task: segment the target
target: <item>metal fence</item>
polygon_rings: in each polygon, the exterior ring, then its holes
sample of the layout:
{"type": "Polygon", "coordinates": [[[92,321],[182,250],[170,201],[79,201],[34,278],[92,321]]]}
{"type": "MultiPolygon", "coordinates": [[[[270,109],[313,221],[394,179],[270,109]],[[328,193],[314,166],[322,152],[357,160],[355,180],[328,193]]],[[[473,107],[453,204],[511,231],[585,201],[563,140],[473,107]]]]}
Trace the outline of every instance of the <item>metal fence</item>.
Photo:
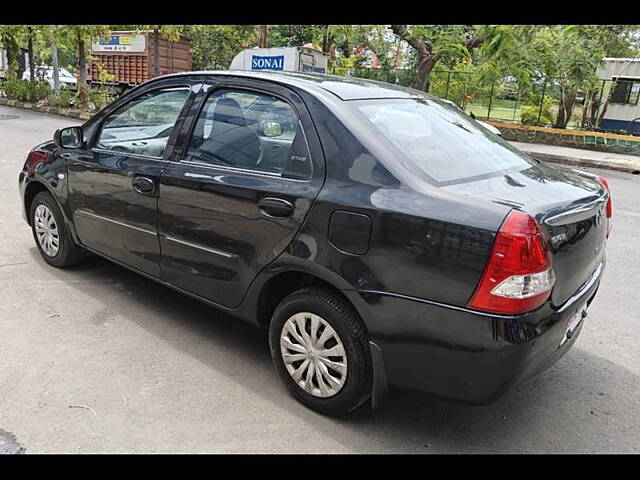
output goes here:
{"type": "MultiPolygon", "coordinates": [[[[472,112],[477,118],[499,120],[533,125],[554,126],[562,109],[567,110],[561,104],[562,93],[558,79],[549,77],[535,78],[523,86],[515,77],[507,75],[492,81],[484,80],[479,74],[459,71],[433,71],[431,77],[429,92],[437,96],[455,101],[465,111],[472,112]]],[[[569,128],[596,128],[607,81],[602,81],[591,89],[577,92],[566,124],[569,128]]]]}
{"type": "MultiPolygon", "coordinates": [[[[450,100],[479,119],[513,122],[531,125],[552,126],[556,124],[560,110],[561,91],[558,79],[541,77],[533,79],[525,85],[520,84],[514,76],[506,75],[493,81],[488,81],[476,72],[445,70],[440,69],[431,72],[428,92],[436,96],[450,100]]],[[[567,128],[607,131],[614,131],[609,128],[600,128],[599,122],[602,111],[609,98],[621,90],[615,82],[601,80],[593,88],[577,93],[567,124],[567,128]]],[[[385,71],[381,69],[364,68],[347,70],[333,67],[331,73],[381,81],[410,87],[415,83],[416,74],[415,70],[385,71]]],[[[634,93],[629,89],[629,94],[633,100],[634,93]]]]}

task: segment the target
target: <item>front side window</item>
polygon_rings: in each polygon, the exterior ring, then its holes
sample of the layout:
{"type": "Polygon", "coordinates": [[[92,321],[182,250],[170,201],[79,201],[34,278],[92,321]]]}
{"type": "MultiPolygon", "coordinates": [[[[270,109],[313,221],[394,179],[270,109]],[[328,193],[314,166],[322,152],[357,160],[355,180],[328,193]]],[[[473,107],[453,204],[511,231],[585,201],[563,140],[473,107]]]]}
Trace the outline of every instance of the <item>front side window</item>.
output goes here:
{"type": "Polygon", "coordinates": [[[268,94],[238,90],[222,89],[216,91],[207,99],[194,128],[187,152],[187,160],[206,164],[228,166],[262,171],[281,174],[286,167],[293,142],[300,130],[297,116],[290,105],[286,102],[268,94]]]}
{"type": "Polygon", "coordinates": [[[532,164],[498,137],[490,133],[465,114],[449,106],[444,105],[433,99],[414,99],[388,100],[363,100],[354,102],[358,111],[363,114],[374,135],[380,135],[389,142],[393,149],[426,174],[430,181],[439,184],[459,183],[477,178],[529,168],[532,164]]]}
{"type": "Polygon", "coordinates": [[[189,87],[178,87],[155,90],[148,92],[134,99],[108,116],[105,120],[95,146],[100,149],[156,157],[162,157],[171,132],[189,94],[189,87]]]}

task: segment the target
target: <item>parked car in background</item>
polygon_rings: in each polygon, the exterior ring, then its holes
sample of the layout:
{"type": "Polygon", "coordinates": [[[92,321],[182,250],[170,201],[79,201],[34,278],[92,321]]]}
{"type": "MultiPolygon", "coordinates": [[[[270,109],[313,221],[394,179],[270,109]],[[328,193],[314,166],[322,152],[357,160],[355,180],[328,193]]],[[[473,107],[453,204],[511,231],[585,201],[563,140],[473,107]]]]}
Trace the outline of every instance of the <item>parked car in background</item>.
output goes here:
{"type": "Polygon", "coordinates": [[[522,153],[443,100],[415,90],[358,79],[297,73],[215,71],[177,74],[156,78],[126,93],[82,125],[57,130],[54,139],[31,150],[18,179],[24,214],[42,258],[53,267],[68,267],[91,252],[268,330],[273,365],[293,396],[308,407],[327,414],[346,414],[369,399],[377,407],[389,387],[404,387],[475,404],[492,402],[520,380],[546,369],[566,353],[577,338],[600,283],[612,214],[609,186],[604,178],[567,168],[543,164],[522,153]]]}
{"type": "MultiPolygon", "coordinates": [[[[76,77],[64,68],[58,68],[59,76],[59,82],[60,88],[64,88],[73,90],[77,90],[77,81],[76,77]]],[[[53,67],[47,66],[37,66],[34,73],[37,80],[45,81],[50,85],[51,89],[54,89],[53,67]]],[[[30,71],[28,69],[24,71],[22,78],[24,80],[30,80],[30,71]]]]}
{"type": "MultiPolygon", "coordinates": [[[[483,127],[487,130],[496,135],[502,137],[502,134],[498,128],[490,124],[476,119],[476,117],[471,111],[469,115],[475,120],[483,127]]],[[[446,99],[442,99],[442,101],[450,105],[460,111],[466,114],[463,109],[454,102],[450,100],[446,99]]]]}

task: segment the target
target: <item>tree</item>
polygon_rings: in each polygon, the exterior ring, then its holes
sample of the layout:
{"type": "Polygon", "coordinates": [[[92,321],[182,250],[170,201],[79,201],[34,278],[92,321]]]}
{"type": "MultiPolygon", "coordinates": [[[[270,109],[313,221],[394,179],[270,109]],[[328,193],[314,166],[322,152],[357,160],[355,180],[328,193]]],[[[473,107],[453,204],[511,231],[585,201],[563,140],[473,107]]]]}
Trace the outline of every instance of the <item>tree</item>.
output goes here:
{"type": "Polygon", "coordinates": [[[520,45],[521,52],[529,57],[534,69],[547,79],[547,92],[556,92],[558,105],[558,113],[554,124],[554,128],[565,128],[570,119],[575,105],[578,91],[591,89],[597,80],[596,73],[598,67],[604,57],[603,40],[603,31],[597,26],[575,25],[545,25],[537,28],[530,42],[520,45]]]}
{"type": "Polygon", "coordinates": [[[453,26],[405,25],[391,25],[392,32],[401,38],[416,52],[416,67],[417,73],[414,88],[425,92],[429,87],[430,73],[438,62],[446,59],[450,61],[464,57],[470,56],[470,51],[480,46],[487,40],[487,36],[483,33],[483,27],[459,25],[453,26]]]}
{"type": "MultiPolygon", "coordinates": [[[[378,59],[382,70],[388,71],[392,69],[391,58],[393,53],[392,49],[394,46],[393,39],[388,36],[389,32],[388,27],[384,25],[356,25],[353,31],[353,41],[356,45],[365,47],[372,51],[378,59]]],[[[398,57],[396,54],[396,62],[398,57]]]]}
{"type": "Polygon", "coordinates": [[[28,46],[27,48],[28,52],[29,66],[29,70],[30,76],[28,77],[32,80],[35,79],[34,58],[34,51],[33,44],[35,32],[34,26],[27,26],[28,46]]]}
{"type": "Polygon", "coordinates": [[[58,95],[60,90],[59,73],[58,55],[57,46],[57,42],[55,33],[53,25],[49,25],[49,30],[51,46],[51,53],[53,73],[54,89],[55,94],[58,95]]]}
{"type": "Polygon", "coordinates": [[[269,27],[269,44],[275,47],[279,47],[302,46],[309,43],[312,43],[314,39],[314,33],[318,30],[318,25],[274,25],[269,27]]]}
{"type": "Polygon", "coordinates": [[[18,37],[23,26],[19,25],[0,25],[0,42],[6,53],[7,61],[7,73],[9,77],[18,78],[19,62],[20,49],[18,41],[18,37]]]}
{"type": "MultiPolygon", "coordinates": [[[[566,128],[576,104],[576,100],[579,92],[585,92],[585,104],[582,117],[584,125],[595,126],[595,113],[598,109],[598,81],[596,76],[597,68],[605,56],[636,56],[639,38],[637,26],[599,25],[527,25],[525,26],[490,26],[492,40],[484,43],[476,59],[482,71],[488,72],[493,71],[503,74],[508,73],[516,77],[521,87],[526,86],[532,91],[532,78],[540,79],[540,84],[546,80],[545,97],[556,97],[558,111],[553,125],[557,128],[566,128]],[[493,41],[501,41],[499,50],[493,47],[493,41]]],[[[540,104],[542,96],[535,100],[540,104]]]]}
{"type": "Polygon", "coordinates": [[[86,43],[90,43],[92,39],[101,35],[105,35],[109,33],[109,27],[106,25],[69,25],[62,26],[58,29],[61,39],[75,48],[78,55],[78,61],[77,65],[78,69],[77,76],[78,100],[81,108],[86,108],[88,103],[88,95],[86,79],[87,62],[86,43]]]}
{"type": "Polygon", "coordinates": [[[320,45],[323,52],[329,56],[328,63],[330,68],[336,60],[336,49],[337,45],[346,56],[349,56],[351,52],[351,42],[354,30],[352,25],[319,25],[314,30],[314,44],[320,45]]]}
{"type": "Polygon", "coordinates": [[[269,29],[268,25],[260,25],[259,30],[259,48],[268,48],[269,42],[268,33],[268,29],[269,29]]]}
{"type": "Polygon", "coordinates": [[[191,39],[193,67],[194,70],[202,70],[228,68],[234,56],[242,50],[255,45],[256,35],[256,29],[254,25],[186,25],[182,30],[183,34],[191,39]]]}

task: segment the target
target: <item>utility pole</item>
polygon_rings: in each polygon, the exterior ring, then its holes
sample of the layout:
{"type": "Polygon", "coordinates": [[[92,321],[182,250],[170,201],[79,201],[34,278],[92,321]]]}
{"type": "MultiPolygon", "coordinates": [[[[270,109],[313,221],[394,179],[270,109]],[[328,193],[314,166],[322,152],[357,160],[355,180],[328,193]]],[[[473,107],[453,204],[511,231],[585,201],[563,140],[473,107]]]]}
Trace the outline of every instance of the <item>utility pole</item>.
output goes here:
{"type": "Polygon", "coordinates": [[[52,57],[53,78],[54,84],[54,91],[56,95],[59,93],[60,86],[59,77],[59,70],[57,50],[57,45],[55,36],[54,31],[54,26],[49,24],[50,40],[51,41],[52,57]]]}

